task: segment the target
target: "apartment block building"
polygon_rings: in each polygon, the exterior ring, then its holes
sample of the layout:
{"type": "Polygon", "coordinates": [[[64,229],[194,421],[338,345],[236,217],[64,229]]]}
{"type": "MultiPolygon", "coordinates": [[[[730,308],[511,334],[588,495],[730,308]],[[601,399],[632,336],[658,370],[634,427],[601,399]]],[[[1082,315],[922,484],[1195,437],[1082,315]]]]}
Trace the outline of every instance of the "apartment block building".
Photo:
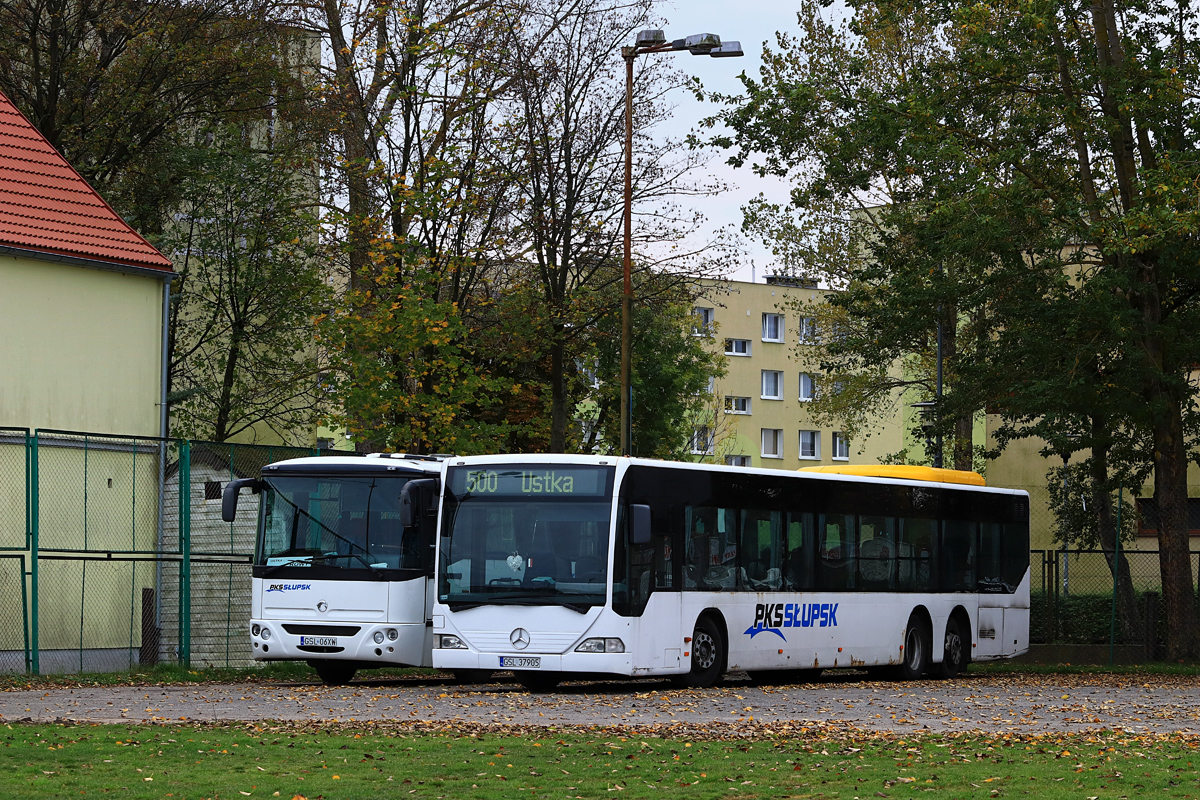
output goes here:
{"type": "Polygon", "coordinates": [[[797,281],[771,276],[764,282],[715,282],[711,291],[695,303],[696,330],[710,329],[727,357],[727,374],[714,382],[711,418],[699,421],[691,447],[695,460],[743,466],[794,470],[806,466],[878,463],[883,456],[900,451],[905,445],[906,430],[911,427],[912,409],[897,401],[893,419],[884,420],[865,441],[851,441],[843,431],[815,423],[808,409],[814,395],[817,368],[800,357],[806,344],[816,340],[813,319],[800,315],[792,301],[819,298],[824,292],[797,281]]]}

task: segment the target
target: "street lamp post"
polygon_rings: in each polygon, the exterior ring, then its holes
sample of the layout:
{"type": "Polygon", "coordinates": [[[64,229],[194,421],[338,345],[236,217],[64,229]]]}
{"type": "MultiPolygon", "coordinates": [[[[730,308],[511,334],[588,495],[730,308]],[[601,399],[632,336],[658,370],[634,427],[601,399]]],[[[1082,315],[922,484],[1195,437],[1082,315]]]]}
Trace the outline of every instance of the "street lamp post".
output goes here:
{"type": "Polygon", "coordinates": [[[638,33],[635,45],[622,47],[622,56],[626,64],[624,205],[623,212],[624,231],[621,357],[620,438],[621,455],[631,455],[632,439],[632,387],[631,383],[632,309],[633,295],[631,271],[632,214],[633,63],[638,54],[687,51],[694,55],[706,55],[712,57],[738,57],[743,55],[739,41],[722,42],[719,36],[712,34],[700,34],[668,42],[662,30],[643,30],[638,33]]]}

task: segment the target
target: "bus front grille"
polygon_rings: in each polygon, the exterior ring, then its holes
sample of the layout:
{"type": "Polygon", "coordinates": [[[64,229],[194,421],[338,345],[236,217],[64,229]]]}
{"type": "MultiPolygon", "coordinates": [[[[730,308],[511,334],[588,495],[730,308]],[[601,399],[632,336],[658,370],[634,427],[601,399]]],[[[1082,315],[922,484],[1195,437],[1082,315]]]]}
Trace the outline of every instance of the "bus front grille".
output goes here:
{"type": "Polygon", "coordinates": [[[360,626],[341,625],[293,624],[282,625],[287,633],[295,635],[334,636],[354,636],[361,630],[360,626]]]}

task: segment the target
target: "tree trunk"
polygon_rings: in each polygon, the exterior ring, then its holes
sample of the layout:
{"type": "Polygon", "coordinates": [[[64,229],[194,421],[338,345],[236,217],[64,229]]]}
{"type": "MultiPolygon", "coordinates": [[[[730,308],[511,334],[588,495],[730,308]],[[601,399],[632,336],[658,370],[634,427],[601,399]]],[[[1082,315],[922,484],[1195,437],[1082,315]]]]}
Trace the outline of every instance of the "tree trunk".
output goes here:
{"type": "Polygon", "coordinates": [[[1190,546],[1187,519],[1187,487],[1186,482],[1187,458],[1179,403],[1170,402],[1155,422],[1153,429],[1154,451],[1154,496],[1158,517],[1158,533],[1162,589],[1166,608],[1167,656],[1170,660],[1188,659],[1198,655],[1195,598],[1192,580],[1190,546]]]}
{"type": "Polygon", "coordinates": [[[554,339],[550,347],[551,363],[550,383],[551,387],[551,433],[549,451],[553,453],[566,453],[567,428],[569,419],[568,396],[566,388],[565,361],[565,346],[562,340],[564,332],[559,325],[553,325],[554,339]]]}
{"type": "Polygon", "coordinates": [[[1117,588],[1117,609],[1123,638],[1127,641],[1136,641],[1140,620],[1136,598],[1126,555],[1124,549],[1117,553],[1117,538],[1120,534],[1113,513],[1108,470],[1108,426],[1104,421],[1093,418],[1092,423],[1093,442],[1100,442],[1104,444],[1094,444],[1090,461],[1092,498],[1097,518],[1097,527],[1100,543],[1117,588]]]}
{"type": "Polygon", "coordinates": [[[222,378],[221,390],[217,406],[217,415],[214,430],[214,439],[219,442],[224,441],[228,433],[229,422],[232,410],[231,405],[232,390],[235,382],[243,335],[241,327],[235,327],[231,332],[230,342],[224,372],[222,378]]]}

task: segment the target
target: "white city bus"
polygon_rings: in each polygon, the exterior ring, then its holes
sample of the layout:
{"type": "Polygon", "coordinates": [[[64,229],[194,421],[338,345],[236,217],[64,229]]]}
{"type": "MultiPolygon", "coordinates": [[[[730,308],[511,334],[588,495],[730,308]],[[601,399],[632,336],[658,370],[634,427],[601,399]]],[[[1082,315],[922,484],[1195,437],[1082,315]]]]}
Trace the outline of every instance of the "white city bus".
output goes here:
{"type": "Polygon", "coordinates": [[[433,623],[435,667],[453,670],[510,670],[529,689],[549,689],[571,674],[676,677],[689,686],[711,686],[728,670],[739,669],[762,681],[791,680],[833,667],[887,668],[896,677],[953,676],[973,661],[1008,657],[1027,651],[1030,592],[1028,498],[1025,492],[986,488],[976,474],[908,467],[854,467],[861,475],[777,471],[606,457],[545,455],[461,457],[450,460],[444,476],[433,623]]]}
{"type": "Polygon", "coordinates": [[[292,459],[265,466],[261,477],[232,480],[223,491],[223,519],[233,522],[240,490],[248,487],[261,496],[257,540],[252,571],[252,609],[249,629],[255,661],[307,661],[327,684],[349,682],[357,670],[390,666],[431,666],[432,637],[429,625],[437,502],[443,465],[436,459],[388,454],[363,457],[337,456],[292,459]]]}

